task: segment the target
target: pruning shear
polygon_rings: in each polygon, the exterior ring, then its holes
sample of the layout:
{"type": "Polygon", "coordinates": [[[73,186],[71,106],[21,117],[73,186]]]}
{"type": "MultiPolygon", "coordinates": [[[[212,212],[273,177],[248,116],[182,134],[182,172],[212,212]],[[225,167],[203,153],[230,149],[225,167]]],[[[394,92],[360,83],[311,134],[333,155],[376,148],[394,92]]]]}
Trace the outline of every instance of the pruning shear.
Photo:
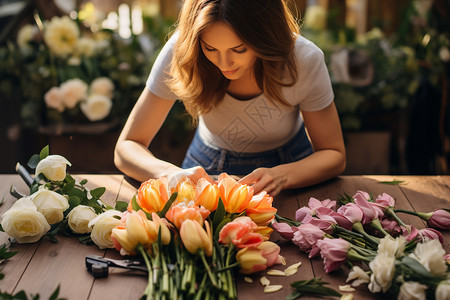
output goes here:
{"type": "Polygon", "coordinates": [[[109,272],[109,267],[114,267],[136,271],[148,272],[148,271],[145,265],[142,261],[125,259],[126,260],[118,260],[106,258],[96,255],[88,255],[85,259],[86,267],[89,272],[96,278],[103,278],[108,276],[109,272]]]}

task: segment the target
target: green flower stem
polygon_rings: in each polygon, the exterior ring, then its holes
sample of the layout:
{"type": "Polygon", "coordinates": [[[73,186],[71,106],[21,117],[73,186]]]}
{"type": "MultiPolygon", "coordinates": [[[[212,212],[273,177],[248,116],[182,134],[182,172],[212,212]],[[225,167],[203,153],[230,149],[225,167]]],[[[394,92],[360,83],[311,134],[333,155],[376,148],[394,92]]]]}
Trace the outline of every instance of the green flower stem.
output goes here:
{"type": "MultiPolygon", "coordinates": [[[[387,207],[384,212],[386,214],[390,216],[402,226],[406,228],[408,232],[409,233],[410,233],[410,229],[397,215],[395,211],[394,207],[387,207]]],[[[399,211],[398,209],[397,211],[399,211]]]]}
{"type": "Polygon", "coordinates": [[[426,213],[410,211],[401,209],[393,209],[394,213],[399,212],[400,212],[412,215],[417,216],[426,221],[428,221],[431,217],[433,214],[433,212],[426,213]]]}
{"type": "Polygon", "coordinates": [[[370,262],[371,260],[371,259],[360,254],[355,250],[352,248],[351,247],[347,253],[347,256],[349,260],[357,260],[361,261],[370,262]]]}
{"type": "Polygon", "coordinates": [[[161,256],[161,261],[163,274],[161,287],[160,289],[162,293],[170,296],[170,287],[169,274],[165,258],[164,254],[162,255],[161,256]]]}
{"type": "Polygon", "coordinates": [[[275,220],[280,223],[283,222],[288,224],[292,226],[296,226],[297,227],[301,225],[303,223],[293,220],[292,220],[288,218],[283,217],[277,214],[275,214],[275,220]]]}
{"type": "Polygon", "coordinates": [[[148,284],[144,294],[145,295],[147,300],[154,299],[154,293],[155,293],[154,289],[153,280],[153,273],[151,264],[146,252],[143,246],[139,244],[137,247],[137,249],[144,259],[148,272],[148,284]]]}
{"type": "Polygon", "coordinates": [[[212,273],[211,269],[206,259],[206,257],[203,249],[199,249],[199,254],[203,263],[208,275],[213,286],[216,288],[218,287],[217,281],[215,277],[212,273]]]}
{"type": "Polygon", "coordinates": [[[359,222],[357,222],[353,224],[353,229],[362,235],[363,235],[366,240],[375,245],[377,245],[379,244],[379,240],[376,238],[366,233],[364,229],[362,224],[359,222]]]}
{"type": "Polygon", "coordinates": [[[390,234],[385,230],[384,229],[381,224],[379,220],[380,219],[373,219],[371,222],[371,226],[375,229],[379,231],[385,236],[390,236],[390,234]]]}
{"type": "MultiPolygon", "coordinates": [[[[228,297],[230,299],[234,299],[238,296],[237,295],[236,287],[233,281],[232,274],[232,270],[227,270],[225,274],[226,276],[226,285],[228,297]]],[[[240,264],[237,262],[231,265],[231,261],[234,256],[235,258],[235,248],[234,244],[230,243],[227,255],[226,261],[225,268],[229,268],[240,264]]]]}

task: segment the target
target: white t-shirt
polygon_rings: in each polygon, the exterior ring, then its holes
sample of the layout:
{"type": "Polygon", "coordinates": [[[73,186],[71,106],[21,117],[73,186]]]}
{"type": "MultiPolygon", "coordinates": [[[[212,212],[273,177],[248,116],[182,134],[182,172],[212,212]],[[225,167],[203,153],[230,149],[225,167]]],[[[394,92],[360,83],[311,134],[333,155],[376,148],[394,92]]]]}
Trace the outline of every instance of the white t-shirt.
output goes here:
{"type": "MultiPolygon", "coordinates": [[[[334,96],[328,71],[324,59],[323,52],[314,44],[302,36],[298,36],[295,46],[295,60],[298,72],[298,81],[291,87],[283,87],[282,92],[285,100],[293,106],[287,107],[280,104],[274,105],[267,98],[264,93],[252,99],[243,101],[234,98],[226,93],[222,102],[208,113],[199,116],[199,134],[205,143],[213,147],[221,148],[237,152],[244,152],[248,153],[259,152],[275,149],[286,143],[297,133],[303,122],[299,111],[317,111],[325,108],[333,102],[334,96]]],[[[165,99],[174,100],[179,99],[170,89],[165,82],[169,76],[172,50],[177,37],[175,33],[162,49],[154,64],[147,81],[147,86],[153,94],[165,99]]]]}

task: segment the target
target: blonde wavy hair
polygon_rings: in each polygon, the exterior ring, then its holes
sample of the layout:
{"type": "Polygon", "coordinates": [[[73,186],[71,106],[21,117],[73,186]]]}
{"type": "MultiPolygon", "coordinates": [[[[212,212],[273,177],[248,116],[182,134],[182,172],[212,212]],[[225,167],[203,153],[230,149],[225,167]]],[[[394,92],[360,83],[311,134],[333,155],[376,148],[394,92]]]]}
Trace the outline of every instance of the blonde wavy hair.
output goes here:
{"type": "Polygon", "coordinates": [[[203,53],[200,43],[200,37],[202,33],[209,25],[220,21],[230,25],[243,42],[257,53],[257,57],[254,67],[255,76],[260,89],[274,102],[288,105],[281,92],[281,87],[292,86],[296,81],[298,76],[294,58],[294,45],[300,29],[285,0],[186,0],[181,11],[176,30],[180,33],[175,45],[170,72],[171,78],[168,82],[169,86],[183,102],[190,115],[196,120],[200,114],[208,112],[222,100],[227,90],[229,82],[215,65],[208,60],[203,53]]]}

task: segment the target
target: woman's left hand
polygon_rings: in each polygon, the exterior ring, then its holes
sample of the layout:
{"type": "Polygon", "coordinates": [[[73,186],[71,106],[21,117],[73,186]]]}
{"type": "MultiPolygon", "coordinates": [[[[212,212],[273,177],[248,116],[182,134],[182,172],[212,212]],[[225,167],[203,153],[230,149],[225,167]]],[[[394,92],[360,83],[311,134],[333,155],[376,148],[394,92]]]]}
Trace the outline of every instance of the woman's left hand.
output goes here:
{"type": "Polygon", "coordinates": [[[242,184],[251,185],[254,189],[254,194],[264,191],[268,193],[271,197],[278,195],[283,188],[286,181],[287,180],[285,175],[279,172],[274,168],[258,168],[238,181],[242,184]]]}

